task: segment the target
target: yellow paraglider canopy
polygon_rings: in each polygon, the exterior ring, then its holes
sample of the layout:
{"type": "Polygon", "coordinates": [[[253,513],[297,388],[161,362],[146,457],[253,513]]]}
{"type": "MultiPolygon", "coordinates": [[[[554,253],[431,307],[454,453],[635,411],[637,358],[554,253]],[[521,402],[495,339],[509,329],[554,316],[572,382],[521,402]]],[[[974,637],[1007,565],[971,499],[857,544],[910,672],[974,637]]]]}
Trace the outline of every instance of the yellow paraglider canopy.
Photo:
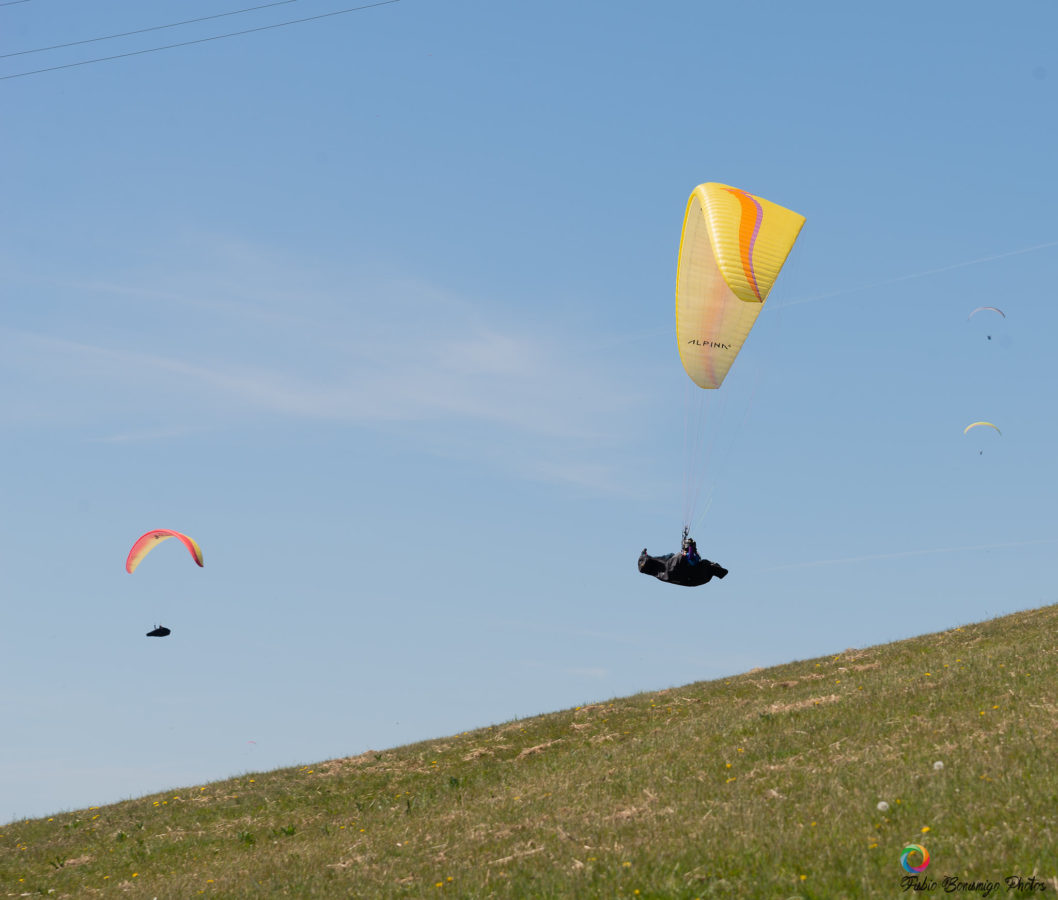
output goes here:
{"type": "Polygon", "coordinates": [[[719,388],[754,323],[805,221],[804,216],[742,190],[714,182],[696,186],[688,201],[680,244],[676,296],[677,336],[682,363],[691,379],[702,388],[719,388]]]}

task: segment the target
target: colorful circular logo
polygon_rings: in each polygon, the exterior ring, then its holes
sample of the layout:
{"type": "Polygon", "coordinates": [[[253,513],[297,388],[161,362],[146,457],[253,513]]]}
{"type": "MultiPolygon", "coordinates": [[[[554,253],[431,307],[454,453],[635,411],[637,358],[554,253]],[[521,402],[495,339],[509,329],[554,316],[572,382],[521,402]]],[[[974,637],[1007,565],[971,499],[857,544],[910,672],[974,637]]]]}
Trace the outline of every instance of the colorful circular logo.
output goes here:
{"type": "Polygon", "coordinates": [[[926,848],[919,844],[909,844],[904,847],[901,856],[901,863],[904,869],[910,873],[921,873],[928,867],[930,860],[930,856],[926,848]],[[918,865],[914,865],[912,861],[916,854],[922,859],[918,865]]]}

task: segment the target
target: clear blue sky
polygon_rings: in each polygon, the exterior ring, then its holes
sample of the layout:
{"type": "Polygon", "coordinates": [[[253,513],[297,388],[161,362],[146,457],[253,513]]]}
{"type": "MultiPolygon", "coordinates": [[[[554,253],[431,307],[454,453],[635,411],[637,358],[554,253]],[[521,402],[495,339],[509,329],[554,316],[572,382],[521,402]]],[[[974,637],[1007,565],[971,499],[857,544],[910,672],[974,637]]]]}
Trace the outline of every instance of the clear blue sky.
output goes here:
{"type": "MultiPolygon", "coordinates": [[[[5,475],[0,482],[1,821],[97,804],[212,779],[377,749],[588,702],[906,637],[1058,601],[1055,383],[1058,13],[1053,3],[897,3],[865,10],[843,4],[403,0],[389,5],[223,40],[0,81],[0,420],[5,475]],[[688,193],[704,180],[733,184],[805,214],[808,224],[710,414],[712,502],[697,532],[702,553],[732,570],[726,581],[684,591],[637,574],[637,553],[675,550],[682,522],[685,412],[694,399],[674,346],[673,298],[679,230],[688,193]],[[200,570],[174,541],[158,547],[131,577],[122,564],[135,537],[160,526],[193,534],[206,555],[200,570]],[[981,304],[1003,307],[1007,319],[966,316],[981,304]],[[962,428],[980,418],[1000,425],[1001,436],[962,428]],[[143,637],[159,621],[174,629],[164,641],[143,637]]],[[[7,54],[233,11],[239,3],[30,0],[0,7],[0,49],[7,54]]],[[[0,60],[2,76],[342,10],[338,0],[303,0],[209,22],[0,60]]]]}

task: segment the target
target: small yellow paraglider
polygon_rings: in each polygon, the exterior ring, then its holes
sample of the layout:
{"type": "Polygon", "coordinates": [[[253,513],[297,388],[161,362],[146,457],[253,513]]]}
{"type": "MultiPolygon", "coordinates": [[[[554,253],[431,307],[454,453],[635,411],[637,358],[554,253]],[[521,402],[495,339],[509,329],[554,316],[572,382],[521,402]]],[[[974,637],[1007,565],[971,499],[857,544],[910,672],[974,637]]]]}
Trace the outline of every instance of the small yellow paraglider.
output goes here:
{"type": "MultiPolygon", "coordinates": [[[[968,433],[973,429],[980,427],[989,427],[994,429],[1001,437],[1002,433],[996,424],[986,421],[978,421],[968,425],[964,429],[964,434],[968,433]]],[[[983,450],[979,450],[979,455],[983,455],[983,450]]]]}

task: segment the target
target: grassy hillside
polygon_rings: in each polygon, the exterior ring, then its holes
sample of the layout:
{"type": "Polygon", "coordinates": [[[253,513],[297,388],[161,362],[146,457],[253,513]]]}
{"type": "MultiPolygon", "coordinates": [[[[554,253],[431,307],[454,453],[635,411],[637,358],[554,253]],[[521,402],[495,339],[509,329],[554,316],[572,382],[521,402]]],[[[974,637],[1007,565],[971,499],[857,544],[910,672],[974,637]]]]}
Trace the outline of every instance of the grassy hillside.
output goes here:
{"type": "Polygon", "coordinates": [[[245,897],[736,897],[905,897],[900,852],[910,841],[925,846],[932,860],[920,881],[935,895],[955,888],[963,896],[1017,896],[1058,891],[1058,709],[1057,606],[914,639],[587,706],[389,750],[161,793],[149,797],[0,827],[0,896],[245,897]],[[1013,875],[1024,879],[1013,892],[1003,880],[1013,875]]]}

